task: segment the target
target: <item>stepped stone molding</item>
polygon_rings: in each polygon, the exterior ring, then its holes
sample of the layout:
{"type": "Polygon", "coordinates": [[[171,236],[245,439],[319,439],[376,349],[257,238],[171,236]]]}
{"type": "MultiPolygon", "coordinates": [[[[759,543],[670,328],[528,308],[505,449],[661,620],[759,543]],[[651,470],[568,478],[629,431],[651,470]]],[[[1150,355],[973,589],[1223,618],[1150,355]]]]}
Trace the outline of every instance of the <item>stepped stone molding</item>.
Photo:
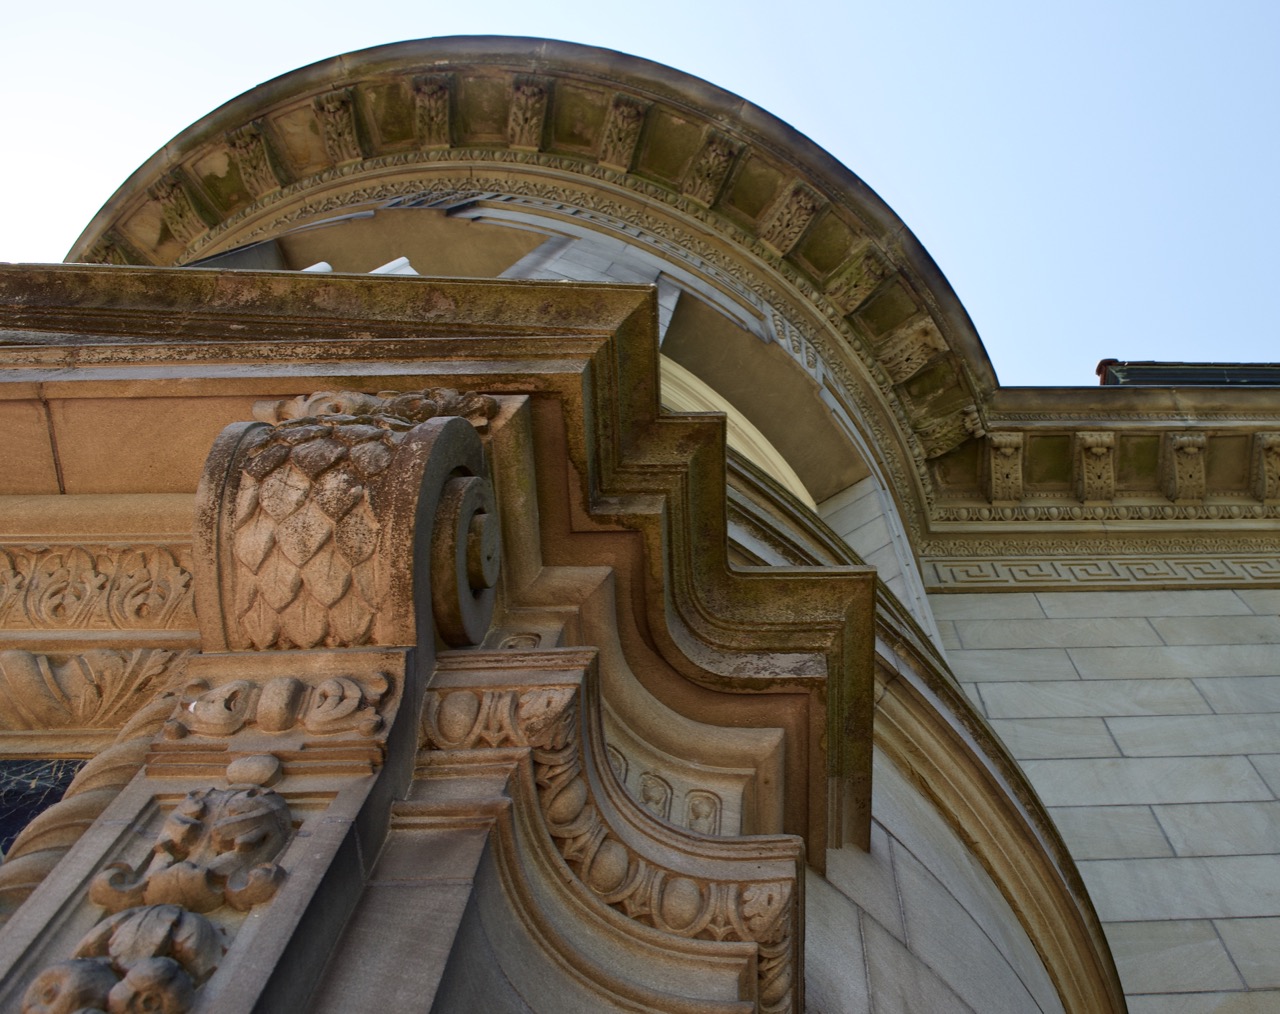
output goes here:
{"type": "Polygon", "coordinates": [[[572,650],[527,657],[511,652],[443,656],[425,706],[423,725],[424,745],[436,752],[449,752],[517,747],[528,749],[533,783],[547,833],[566,866],[596,900],[670,938],[757,944],[755,1008],[763,1012],[790,1012],[802,1009],[798,883],[800,842],[788,837],[754,838],[747,842],[681,839],[676,831],[646,822],[639,811],[623,816],[630,800],[617,784],[607,789],[601,782],[614,776],[603,747],[597,696],[594,653],[572,650]],[[559,666],[554,683],[528,679],[528,669],[559,666]]]}
{"type": "MultiPolygon", "coordinates": [[[[450,563],[460,596],[490,581],[494,558],[483,550],[493,520],[506,532],[498,625],[464,641],[507,648],[444,653],[443,672],[498,655],[503,675],[485,690],[437,682],[435,695],[465,690],[471,699],[434,710],[441,747],[420,756],[414,793],[467,778],[487,784],[491,807],[460,813],[455,798],[423,803],[422,819],[503,829],[487,843],[509,873],[530,855],[522,845],[539,835],[542,888],[595,915],[588,925],[682,958],[686,972],[716,954],[747,1002],[761,996],[797,1008],[799,835],[817,867],[831,844],[861,842],[867,813],[874,579],[870,571],[731,573],[725,557],[723,424],[712,420],[658,414],[654,302],[634,288],[134,270],[109,273],[114,368],[134,390],[162,389],[167,373],[199,364],[219,390],[238,392],[244,356],[268,352],[287,377],[310,376],[320,349],[329,363],[364,362],[372,380],[393,361],[395,376],[430,376],[447,360],[449,383],[497,393],[487,435],[500,518],[467,483],[438,522],[449,481],[486,477],[478,429],[461,417],[370,424],[360,412],[325,413],[322,397],[276,400],[242,440],[223,435],[206,471],[195,557],[205,652],[190,664],[184,691],[156,702],[160,720],[142,744],[143,773],[112,804],[111,827],[124,826],[218,780],[271,782],[302,827],[277,861],[289,874],[240,930],[204,989],[238,989],[227,1009],[298,1009],[300,1002],[268,974],[298,926],[317,937],[290,952],[289,982],[316,982],[336,939],[306,921],[305,903],[333,862],[376,856],[396,798],[394,828],[407,828],[420,799],[406,799],[424,684],[436,660],[434,632],[411,624],[385,634],[376,622],[364,644],[228,651],[236,597],[221,595],[222,567],[243,567],[233,551],[237,520],[258,510],[238,493],[244,466],[273,445],[286,449],[277,467],[300,471],[301,502],[351,502],[353,474],[382,533],[413,517],[414,539],[377,536],[374,551],[415,570],[391,589],[412,616],[440,615],[428,600],[450,563]],[[556,688],[577,683],[545,678],[545,646],[582,636],[631,660],[656,697],[675,688],[692,720],[778,737],[777,826],[798,835],[735,838],[707,789],[685,791],[670,770],[604,746],[591,682],[568,704],[556,688]],[[395,510],[351,462],[353,448],[385,432],[400,434],[396,456],[414,433],[436,434],[432,449],[458,456],[419,471],[395,510]],[[186,331],[155,340],[175,319],[155,296],[200,309],[186,331]],[[307,727],[317,700],[353,717],[342,729],[307,727]],[[577,723],[576,753],[560,752],[558,715],[577,723]],[[541,427],[532,449],[510,439],[517,424],[541,427]],[[308,340],[282,344],[274,336],[305,319],[308,340]],[[194,723],[193,703],[204,718],[230,713],[230,726],[194,723]],[[610,765],[627,768],[637,787],[629,797],[610,765]],[[249,339],[237,332],[251,303],[255,332],[249,339]],[[306,850],[307,862],[292,864],[289,849],[306,850]],[[519,856],[503,843],[521,835],[519,856]],[[502,333],[475,326],[498,319],[502,333]],[[437,553],[433,521],[446,542],[437,553]]],[[[72,900],[45,884],[14,929],[38,941],[72,900]]],[[[1064,903],[1032,935],[1054,947],[1048,927],[1083,919],[1064,903]]],[[[928,728],[904,736],[903,757],[940,737],[928,728]]],[[[76,950],[80,927],[32,971],[76,950]]],[[[1003,789],[979,778],[970,791],[998,803],[1003,789]]],[[[969,713],[955,703],[937,721],[956,729],[969,713]]],[[[906,650],[914,634],[906,620],[888,642],[906,650]]],[[[73,288],[93,269],[67,269],[56,276],[73,288]]],[[[10,991],[29,987],[29,975],[8,972],[10,991]]],[[[1097,968],[1081,962],[1079,977],[1106,982],[1097,968]]],[[[134,876],[141,867],[139,841],[126,856],[134,876]]],[[[325,386],[313,377],[291,391],[325,386]]],[[[232,917],[225,903],[208,917],[232,917]]]]}

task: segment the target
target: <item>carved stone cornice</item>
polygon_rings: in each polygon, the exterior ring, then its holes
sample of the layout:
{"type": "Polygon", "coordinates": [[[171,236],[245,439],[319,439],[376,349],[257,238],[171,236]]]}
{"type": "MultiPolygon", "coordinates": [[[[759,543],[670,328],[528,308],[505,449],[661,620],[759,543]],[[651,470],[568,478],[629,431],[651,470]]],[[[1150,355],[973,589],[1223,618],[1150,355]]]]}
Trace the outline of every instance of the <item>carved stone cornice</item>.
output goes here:
{"type": "MultiPolygon", "coordinates": [[[[871,571],[789,572],[770,576],[729,572],[724,537],[723,436],[717,422],[659,415],[654,340],[656,308],[646,293],[612,286],[582,286],[563,299],[558,285],[244,273],[231,282],[210,273],[138,269],[125,278],[100,278],[101,269],[67,267],[50,272],[43,285],[100,285],[117,310],[97,328],[111,333],[74,350],[77,363],[108,362],[132,383],[159,384],[200,364],[214,386],[243,384],[243,357],[260,355],[303,377],[316,360],[369,364],[371,354],[419,376],[455,356],[449,383],[497,393],[530,394],[564,415],[565,464],[579,477],[557,485],[574,496],[558,506],[565,532],[636,531],[643,535],[623,553],[640,589],[636,621],[668,677],[700,688],[688,717],[717,724],[732,709],[743,727],[774,727],[786,715],[793,758],[786,829],[806,836],[820,864],[826,840],[865,841],[868,825],[870,696],[863,674],[870,651],[871,571]],[[274,341],[304,315],[308,340],[274,341]],[[155,312],[166,301],[197,308],[178,316],[155,312]],[[254,304],[254,328],[241,327],[245,298],[254,304]]],[[[252,615],[260,643],[342,643],[347,635],[374,644],[406,643],[401,632],[384,639],[378,624],[402,622],[412,611],[380,608],[368,629],[331,613],[343,600],[409,593],[375,568],[373,584],[358,585],[354,573],[368,561],[350,561],[336,541],[337,519],[356,514],[382,523],[379,486],[361,477],[353,456],[364,439],[395,442],[390,431],[349,421],[306,423],[294,419],[277,427],[243,423],[224,434],[209,461],[200,498],[197,557],[213,561],[197,588],[202,635],[209,646],[253,645],[238,617],[252,615]],[[265,510],[261,496],[269,480],[282,492],[280,519],[265,510]],[[335,585],[326,570],[304,573],[316,558],[341,562],[335,585]],[[288,520],[297,514],[317,519],[313,528],[288,520]],[[327,502],[336,517],[325,511],[330,486],[347,494],[327,502]],[[300,637],[295,640],[279,617],[286,612],[300,637]],[[276,536],[284,524],[290,553],[276,536]]],[[[67,377],[69,348],[32,342],[11,355],[67,377]]],[[[75,308],[52,306],[27,298],[22,313],[46,326],[71,327],[75,308]]],[[[407,534],[365,530],[385,547],[407,534]]],[[[294,392],[322,386],[292,379],[294,392]]],[[[397,454],[420,441],[404,435],[397,454]]],[[[471,589],[469,565],[458,586],[471,589]]],[[[473,426],[456,421],[475,440],[473,426]]],[[[430,419],[420,428],[451,422],[430,419]]]]}
{"type": "MultiPolygon", "coordinates": [[[[824,384],[836,383],[855,423],[870,432],[916,548],[986,498],[982,455],[951,459],[939,470],[928,464],[965,447],[988,428],[1013,430],[1032,418],[1068,423],[1060,435],[1071,441],[1074,427],[1100,428],[1095,402],[1138,421],[1162,420],[1169,428],[1185,425],[1185,414],[1174,404],[1146,412],[1147,393],[1055,389],[1053,412],[1035,411],[998,389],[976,335],[950,289],[890,212],[851,173],[833,165],[826,154],[756,109],[735,120],[725,120],[725,103],[741,109],[741,102],[701,82],[613,57],[604,63],[567,44],[546,44],[531,62],[528,51],[493,40],[403,43],[397,67],[385,48],[366,60],[359,53],[302,72],[207,122],[210,139],[241,127],[244,109],[254,108],[256,120],[296,102],[311,102],[339,84],[360,99],[361,115],[377,116],[362,96],[386,88],[432,111],[417,132],[418,151],[376,141],[362,161],[293,167],[297,182],[250,204],[212,192],[209,199],[221,223],[183,246],[147,234],[137,208],[142,190],[170,168],[163,158],[141,169],[83,237],[74,255],[83,257],[100,238],[127,235],[138,256],[156,263],[178,263],[280,232],[329,211],[451,188],[501,194],[536,194],[580,213],[625,219],[628,235],[652,236],[669,248],[697,254],[751,299],[782,309],[803,339],[798,365],[824,384]],[[569,139],[544,115],[547,143],[511,146],[510,117],[525,105],[519,97],[532,75],[554,111],[557,88],[584,89],[599,96],[602,109],[590,136],[569,139]],[[457,83],[482,78],[505,89],[509,127],[502,137],[469,138],[458,129],[458,103],[467,101],[457,83]],[[670,115],[702,129],[676,179],[649,172],[647,131],[663,131],[670,115]],[[912,320],[929,326],[930,350],[901,351],[882,363],[879,350],[885,339],[912,320]],[[837,236],[840,253],[822,259],[817,270],[806,247],[811,233],[837,236]],[[735,147],[728,175],[716,185],[724,157],[719,138],[735,147]],[[893,372],[916,369],[919,351],[930,357],[906,385],[893,372]],[[767,197],[739,200],[737,186],[760,186],[767,197]],[[1090,405],[1071,423],[1073,406],[1090,405]]],[[[1048,512],[1029,487],[1018,511],[996,520],[1014,528],[1041,520],[1067,521],[1088,529],[1098,519],[1048,512]]],[[[1229,428],[1254,417],[1256,426],[1275,428],[1276,410],[1254,412],[1249,391],[1230,391],[1238,410],[1218,414],[1229,428]]],[[[198,161],[208,140],[191,132],[175,157],[186,167],[198,161]]],[[[1074,461],[1053,496],[1069,506],[1075,495],[1074,461]]],[[[1116,513],[1108,521],[1181,519],[1116,513]]],[[[1148,460],[1118,444],[1117,455],[1133,461],[1148,460]]],[[[1226,454],[1210,440],[1207,455],[1221,461],[1226,454]]],[[[1040,450],[1029,442],[1027,460],[1038,461],[1040,450]]],[[[1232,467],[1245,474],[1253,467],[1243,459],[1232,467]]]]}

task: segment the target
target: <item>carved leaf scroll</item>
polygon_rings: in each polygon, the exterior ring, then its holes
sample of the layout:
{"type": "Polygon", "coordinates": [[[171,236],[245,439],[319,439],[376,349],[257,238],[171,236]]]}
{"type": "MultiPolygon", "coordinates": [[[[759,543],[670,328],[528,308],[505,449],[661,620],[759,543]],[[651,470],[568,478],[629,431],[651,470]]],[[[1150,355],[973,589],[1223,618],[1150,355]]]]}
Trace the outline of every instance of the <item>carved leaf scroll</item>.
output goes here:
{"type": "Polygon", "coordinates": [[[1108,431],[1080,432],[1076,435],[1079,472],[1078,492],[1080,499],[1086,502],[1106,502],[1115,498],[1115,433],[1108,431]]]}
{"type": "Polygon", "coordinates": [[[179,176],[174,172],[157,182],[149,191],[151,197],[159,204],[164,222],[172,236],[181,244],[185,246],[208,228],[195,208],[179,176]]]}
{"type": "Polygon", "coordinates": [[[630,168],[639,139],[647,108],[643,104],[627,96],[617,95],[612,103],[604,131],[599,158],[601,164],[615,166],[625,170],[630,168]]]}
{"type": "Polygon", "coordinates": [[[6,703],[0,710],[0,729],[111,728],[122,724],[161,690],[180,681],[188,654],[156,649],[113,650],[97,649],[69,656],[43,655],[15,649],[0,652],[0,695],[6,703]]]}
{"type": "Polygon", "coordinates": [[[541,146],[543,127],[548,100],[549,84],[545,80],[522,76],[516,80],[513,88],[508,121],[508,141],[511,147],[536,150],[541,146]]]}
{"type": "Polygon", "coordinates": [[[441,148],[450,146],[450,115],[451,75],[422,75],[413,80],[418,140],[423,148],[441,148]]]}
{"type": "Polygon", "coordinates": [[[823,204],[823,199],[815,192],[802,184],[798,184],[778,202],[761,229],[760,238],[781,254],[786,254],[796,244],[823,204]]]}
{"type": "Polygon", "coordinates": [[[992,503],[1015,502],[1021,499],[1023,490],[1023,434],[1019,432],[999,432],[988,434],[989,453],[990,497],[992,503]]]}
{"type": "Polygon", "coordinates": [[[228,786],[191,790],[166,817],[148,859],[136,867],[124,862],[111,863],[90,880],[89,899],[109,913],[79,941],[72,958],[44,969],[27,988],[21,1009],[23,1014],[161,1011],[167,1014],[183,1014],[193,1006],[198,988],[213,974],[227,949],[229,931],[204,916],[224,906],[243,912],[272,899],[286,873],[276,861],[293,831],[290,810],[283,796],[261,785],[234,781],[236,774],[277,770],[274,758],[260,757],[270,765],[235,762],[227,768],[228,786]]]}
{"type": "Polygon", "coordinates": [[[719,133],[711,133],[694,161],[682,184],[682,193],[705,206],[711,206],[719,195],[740,147],[719,133]]]}
{"type": "Polygon", "coordinates": [[[280,184],[271,166],[264,137],[257,125],[252,123],[227,134],[227,139],[231,154],[235,162],[244,185],[254,197],[259,197],[276,189],[280,184]]]}
{"type": "Polygon", "coordinates": [[[135,869],[126,863],[111,863],[91,881],[89,899],[112,913],[142,905],[175,904],[195,912],[209,912],[225,904],[243,912],[273,896],[285,872],[274,862],[291,834],[290,813],[284,798],[272,790],[256,786],[235,785],[225,789],[211,788],[190,791],[165,820],[148,863],[135,869]]]}
{"type": "Polygon", "coordinates": [[[109,547],[75,546],[31,548],[9,546],[0,548],[0,626],[7,628],[65,629],[161,629],[195,626],[192,605],[192,578],[187,561],[165,547],[109,547]]]}
{"type": "Polygon", "coordinates": [[[312,104],[319,121],[328,157],[335,165],[360,159],[362,154],[357,136],[353,99],[350,89],[338,89],[316,97],[312,104]]]}
{"type": "Polygon", "coordinates": [[[390,686],[386,674],[376,674],[373,678],[363,680],[347,676],[333,676],[312,685],[291,677],[282,677],[259,683],[241,678],[212,688],[202,681],[189,686],[173,717],[165,726],[165,738],[178,739],[190,734],[218,737],[231,736],[249,724],[267,732],[285,732],[299,725],[313,735],[334,735],[351,731],[367,738],[382,728],[383,720],[377,709],[390,686]]]}

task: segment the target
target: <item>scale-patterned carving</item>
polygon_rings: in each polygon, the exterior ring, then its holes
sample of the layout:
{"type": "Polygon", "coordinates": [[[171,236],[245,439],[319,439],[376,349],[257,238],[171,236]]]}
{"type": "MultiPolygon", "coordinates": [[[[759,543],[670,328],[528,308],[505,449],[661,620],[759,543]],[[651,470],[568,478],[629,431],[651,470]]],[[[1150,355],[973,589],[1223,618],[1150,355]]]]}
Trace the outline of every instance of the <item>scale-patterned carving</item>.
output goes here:
{"type": "Polygon", "coordinates": [[[322,418],[298,420],[264,432],[244,465],[235,510],[236,529],[231,546],[238,563],[249,580],[237,581],[235,614],[254,649],[366,644],[380,603],[374,560],[380,528],[371,503],[368,484],[383,472],[391,460],[397,429],[369,421],[343,423],[322,418]]]}
{"type": "MultiPolygon", "coordinates": [[[[402,439],[418,424],[442,416],[460,416],[482,429],[497,411],[495,399],[441,388],[405,393],[324,392],[255,406],[255,416],[276,426],[251,428],[236,451],[238,485],[229,521],[232,580],[230,639],[232,649],[302,648],[356,646],[370,642],[387,587],[387,561],[378,553],[386,522],[378,515],[381,490],[393,495],[382,480],[402,439]]],[[[469,602],[477,581],[496,581],[494,547],[490,546],[482,574],[464,574],[457,590],[469,602]]],[[[470,524],[486,547],[497,535],[466,511],[461,537],[469,539],[470,524]]],[[[439,598],[452,576],[441,561],[432,595],[439,598]]],[[[444,632],[450,643],[468,643],[464,634],[444,632]]],[[[488,485],[474,477],[458,483],[488,485]]],[[[446,493],[441,509],[455,502],[446,493]]],[[[453,614],[446,611],[437,621],[444,623],[453,614]]]]}

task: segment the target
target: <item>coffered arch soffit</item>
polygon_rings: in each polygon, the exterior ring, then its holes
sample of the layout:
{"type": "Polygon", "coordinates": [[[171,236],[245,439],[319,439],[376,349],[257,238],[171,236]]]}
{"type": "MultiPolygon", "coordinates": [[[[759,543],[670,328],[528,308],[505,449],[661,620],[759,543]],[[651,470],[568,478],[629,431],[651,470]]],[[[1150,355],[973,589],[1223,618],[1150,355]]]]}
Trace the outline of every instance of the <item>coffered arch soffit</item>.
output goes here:
{"type": "Polygon", "coordinates": [[[909,531],[924,535],[932,495],[929,462],[982,434],[981,407],[997,383],[972,324],[944,277],[910,231],[865,183],[812,142],[760,108],[696,78],[631,56],[565,43],[513,38],[453,38],[398,43],[324,61],[282,76],[238,97],[187,129],[143,165],[105,205],[67,256],[72,261],[187,265],[356,210],[399,204],[455,209],[466,202],[514,202],[524,213],[566,219],[643,248],[701,282],[713,300],[744,307],[757,337],[778,348],[832,413],[856,469],[869,466],[896,495],[909,531]]]}

